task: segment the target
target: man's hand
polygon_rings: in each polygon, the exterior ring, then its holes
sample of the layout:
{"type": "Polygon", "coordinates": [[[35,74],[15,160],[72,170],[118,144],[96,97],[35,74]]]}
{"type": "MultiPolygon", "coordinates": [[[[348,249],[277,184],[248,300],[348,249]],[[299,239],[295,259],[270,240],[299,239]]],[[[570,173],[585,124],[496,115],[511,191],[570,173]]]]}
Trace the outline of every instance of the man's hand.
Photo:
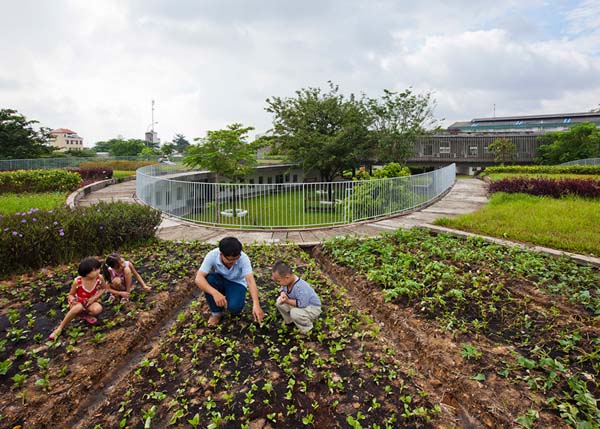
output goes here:
{"type": "Polygon", "coordinates": [[[216,292],[212,295],[214,300],[218,307],[228,308],[227,307],[227,301],[225,296],[219,292],[218,291],[214,291],[216,292]]]}
{"type": "Polygon", "coordinates": [[[260,324],[262,324],[263,319],[264,317],[264,313],[262,309],[258,303],[254,304],[253,305],[253,314],[254,320],[260,324]]]}

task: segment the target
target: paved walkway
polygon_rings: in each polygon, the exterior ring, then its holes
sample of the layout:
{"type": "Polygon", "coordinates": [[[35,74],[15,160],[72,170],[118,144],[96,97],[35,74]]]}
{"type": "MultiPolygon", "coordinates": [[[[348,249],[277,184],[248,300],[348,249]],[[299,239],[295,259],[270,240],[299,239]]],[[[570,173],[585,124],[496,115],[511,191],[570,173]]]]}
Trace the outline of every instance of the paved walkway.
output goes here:
{"type": "MultiPolygon", "coordinates": [[[[335,236],[354,235],[373,236],[399,228],[409,228],[415,226],[429,226],[436,219],[442,217],[451,217],[474,211],[487,202],[486,191],[486,185],[483,181],[475,179],[459,179],[449,193],[437,202],[423,209],[409,214],[344,226],[320,228],[301,230],[273,230],[245,231],[203,226],[171,217],[165,216],[157,232],[158,237],[165,240],[197,240],[216,244],[221,238],[231,235],[235,235],[244,243],[260,242],[279,243],[289,242],[307,246],[315,244],[335,236]]],[[[135,180],[114,185],[92,192],[81,199],[77,205],[88,205],[101,201],[115,201],[138,202],[135,197],[135,180]]]]}

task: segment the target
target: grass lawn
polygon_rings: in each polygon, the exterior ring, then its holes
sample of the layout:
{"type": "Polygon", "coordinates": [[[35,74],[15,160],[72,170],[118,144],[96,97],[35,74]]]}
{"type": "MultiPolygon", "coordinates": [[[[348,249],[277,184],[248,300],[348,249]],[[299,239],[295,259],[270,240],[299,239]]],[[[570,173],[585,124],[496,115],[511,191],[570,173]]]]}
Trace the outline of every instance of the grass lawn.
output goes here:
{"type": "Polygon", "coordinates": [[[59,207],[65,204],[68,193],[63,193],[49,192],[47,193],[42,193],[20,194],[8,193],[0,195],[0,213],[5,214],[9,214],[17,212],[23,212],[32,208],[45,209],[47,210],[59,207]]]}
{"type": "Polygon", "coordinates": [[[136,172],[134,171],[115,170],[114,172],[113,170],[113,178],[118,179],[128,177],[136,174],[136,172]]]}
{"type": "MultiPolygon", "coordinates": [[[[346,211],[342,203],[337,204],[335,208],[323,206],[321,211],[304,211],[305,203],[303,192],[299,191],[292,191],[265,195],[242,200],[237,204],[236,209],[242,209],[247,211],[247,215],[237,218],[220,216],[219,222],[236,226],[268,225],[275,227],[283,226],[329,224],[345,222],[346,211]]],[[[214,205],[211,204],[201,215],[189,219],[213,224],[216,220],[214,205]]],[[[220,211],[234,208],[232,203],[223,203],[219,207],[220,211]]],[[[320,207],[319,203],[315,200],[314,205],[320,207]]]]}
{"type": "Polygon", "coordinates": [[[438,219],[435,224],[481,234],[584,254],[600,255],[600,200],[585,199],[572,197],[570,198],[556,199],[519,194],[496,193],[491,196],[490,203],[476,212],[451,219],[446,218],[438,219]]]}

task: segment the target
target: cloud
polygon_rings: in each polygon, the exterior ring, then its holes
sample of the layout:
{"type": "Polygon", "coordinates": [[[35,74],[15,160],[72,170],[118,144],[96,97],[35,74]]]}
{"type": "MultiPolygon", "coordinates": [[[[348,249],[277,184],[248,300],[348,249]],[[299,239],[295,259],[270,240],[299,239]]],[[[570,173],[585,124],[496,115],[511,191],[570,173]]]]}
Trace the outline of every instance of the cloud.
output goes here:
{"type": "Polygon", "coordinates": [[[141,138],[151,123],[151,99],[156,99],[156,129],[164,142],[180,132],[190,139],[235,122],[256,126],[257,134],[271,127],[271,117],[264,110],[268,96],[293,96],[295,90],[311,86],[325,88],[328,80],[338,83],[342,92],[380,96],[384,88],[400,91],[410,86],[421,92],[433,91],[438,103],[437,115],[451,122],[492,114],[494,102],[502,115],[590,109],[600,100],[598,36],[598,7],[595,1],[547,4],[540,0],[528,2],[506,1],[413,2],[389,0],[366,2],[359,0],[310,0],[302,2],[227,0],[181,0],[170,2],[159,0],[57,0],[53,2],[23,1],[4,4],[0,22],[5,36],[0,41],[3,65],[0,69],[0,99],[5,107],[15,108],[45,126],[72,128],[85,138],[86,145],[120,135],[141,138]]]}

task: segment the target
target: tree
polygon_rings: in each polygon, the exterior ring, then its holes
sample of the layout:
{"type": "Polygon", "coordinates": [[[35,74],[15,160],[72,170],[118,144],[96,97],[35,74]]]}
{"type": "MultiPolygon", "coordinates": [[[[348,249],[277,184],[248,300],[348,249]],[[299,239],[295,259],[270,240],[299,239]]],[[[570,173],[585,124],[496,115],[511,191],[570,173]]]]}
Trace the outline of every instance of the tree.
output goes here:
{"type": "Polygon", "coordinates": [[[368,151],[369,135],[369,117],[363,105],[352,95],[347,98],[340,94],[338,87],[329,82],[330,90],[324,94],[319,87],[297,90],[295,98],[285,98],[275,97],[266,100],[267,104],[266,110],[274,115],[273,139],[278,142],[280,151],[288,156],[290,160],[297,163],[306,171],[314,169],[318,170],[322,180],[330,182],[345,169],[356,167],[360,158],[368,151]]]}
{"type": "MultiPolygon", "coordinates": [[[[220,178],[225,178],[235,182],[252,173],[257,163],[256,154],[256,145],[245,142],[248,132],[254,129],[253,127],[245,127],[241,124],[235,123],[222,130],[208,131],[205,138],[196,138],[195,141],[199,141],[199,145],[189,147],[187,156],[183,160],[184,165],[194,168],[199,167],[207,169],[215,173],[215,183],[219,183],[220,178]]],[[[216,213],[218,222],[220,211],[218,207],[219,197],[217,185],[216,206],[216,213]]],[[[235,201],[236,186],[233,186],[233,200],[235,201]]],[[[234,205],[233,217],[236,217],[236,209],[234,205]]]]}
{"type": "Polygon", "coordinates": [[[184,135],[180,134],[176,134],[173,140],[174,147],[178,152],[182,153],[186,152],[190,145],[191,145],[189,141],[186,139],[184,135]]]}
{"type": "Polygon", "coordinates": [[[497,138],[488,146],[488,150],[494,154],[494,161],[504,163],[511,161],[515,158],[517,150],[516,145],[508,138],[502,137],[504,138],[497,138]]]}
{"type": "Polygon", "coordinates": [[[160,150],[161,154],[162,154],[168,157],[170,155],[174,152],[175,148],[175,145],[171,143],[166,143],[164,144],[163,144],[160,150]]]}
{"type": "Polygon", "coordinates": [[[136,139],[131,139],[125,140],[121,138],[115,138],[107,141],[103,141],[95,143],[94,150],[97,152],[109,152],[113,156],[136,156],[142,152],[146,145],[144,140],[136,139]]]}
{"type": "Polygon", "coordinates": [[[403,164],[411,155],[414,141],[417,137],[427,133],[427,128],[434,128],[437,121],[433,117],[433,111],[435,107],[435,101],[431,97],[431,92],[424,95],[413,94],[411,88],[399,93],[384,89],[384,96],[380,99],[366,98],[365,103],[372,117],[371,129],[376,143],[378,160],[386,162],[394,161],[403,164]]]}
{"type": "Polygon", "coordinates": [[[20,159],[35,158],[52,153],[52,148],[50,144],[50,128],[41,127],[37,131],[32,127],[39,122],[35,120],[27,120],[24,116],[13,109],[0,109],[0,158],[13,159],[20,159]]]}
{"type": "Polygon", "coordinates": [[[538,149],[539,156],[536,161],[542,164],[558,164],[574,160],[590,158],[600,157],[600,130],[595,124],[584,122],[572,127],[566,131],[550,133],[539,138],[541,144],[538,149]]]}

